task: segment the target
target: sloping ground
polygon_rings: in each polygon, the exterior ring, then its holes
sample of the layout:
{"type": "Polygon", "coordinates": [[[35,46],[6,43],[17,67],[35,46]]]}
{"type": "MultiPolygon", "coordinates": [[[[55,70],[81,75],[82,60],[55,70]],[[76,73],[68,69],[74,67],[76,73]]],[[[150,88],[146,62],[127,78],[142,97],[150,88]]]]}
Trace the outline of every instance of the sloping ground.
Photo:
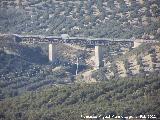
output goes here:
{"type": "Polygon", "coordinates": [[[111,69],[111,64],[112,63],[108,62],[106,64],[107,69],[108,67],[106,74],[106,78],[108,79],[112,78],[115,74],[111,69]]]}
{"type": "Polygon", "coordinates": [[[144,71],[153,71],[153,69],[152,60],[150,54],[147,55],[143,57],[142,58],[142,62],[144,67],[144,71]]]}
{"type": "Polygon", "coordinates": [[[92,77],[92,75],[93,71],[96,71],[94,70],[90,70],[83,72],[79,75],[78,75],[76,79],[79,80],[75,82],[79,82],[92,83],[96,83],[97,82],[95,78],[92,77]]]}
{"type": "Polygon", "coordinates": [[[131,72],[133,76],[134,75],[138,74],[140,69],[140,65],[138,65],[137,60],[135,54],[133,57],[132,55],[128,61],[130,65],[130,67],[128,68],[131,72]]]}
{"type": "Polygon", "coordinates": [[[3,42],[1,41],[6,39],[0,37],[1,42],[0,47],[0,96],[0,100],[4,99],[8,97],[16,96],[26,91],[34,91],[42,87],[54,84],[61,83],[69,83],[73,82],[73,75],[75,71],[75,67],[74,66],[76,61],[72,59],[77,55],[77,54],[82,52],[82,50],[80,51],[69,46],[63,45],[56,45],[57,49],[57,56],[56,56],[59,62],[60,63],[54,64],[54,65],[48,62],[48,58],[46,54],[48,50],[48,45],[30,45],[30,46],[19,44],[9,43],[3,42]],[[57,66],[61,66],[61,68],[59,69],[53,69],[57,67],[57,66]]]}
{"type": "Polygon", "coordinates": [[[91,115],[103,117],[109,115],[118,115],[139,117],[141,115],[155,115],[159,120],[159,113],[160,107],[159,105],[160,101],[159,95],[160,97],[160,87],[159,74],[155,74],[145,79],[143,78],[126,79],[114,80],[106,82],[97,83],[93,85],[85,84],[60,85],[45,87],[35,92],[28,92],[20,96],[15,97],[6,99],[0,102],[0,115],[1,119],[10,119],[14,120],[19,119],[50,119],[65,120],[63,119],[70,120],[82,120],[81,116],[87,116],[91,115]]]}
{"type": "Polygon", "coordinates": [[[124,66],[123,61],[116,61],[117,73],[118,71],[119,77],[126,77],[127,75],[126,74],[126,70],[124,66]]]}
{"type": "Polygon", "coordinates": [[[81,58],[82,60],[84,56],[85,57],[84,53],[87,55],[85,52],[86,50],[84,48],[75,46],[73,44],[73,46],[66,44],[59,44],[55,46],[57,55],[57,57],[62,57],[60,60],[62,61],[66,59],[67,60],[71,62],[73,64],[75,64],[77,61],[76,62],[77,58],[78,57],[83,57],[81,58]]]}
{"type": "Polygon", "coordinates": [[[97,37],[120,38],[129,38],[134,37],[143,38],[158,39],[160,34],[159,23],[160,18],[159,15],[159,1],[157,0],[150,1],[146,0],[142,3],[138,1],[127,1],[111,0],[107,1],[99,0],[98,1],[94,0],[87,0],[89,1],[83,0],[66,1],[60,0],[28,0],[1,0],[0,3],[1,8],[0,13],[0,19],[1,17],[0,26],[1,24],[0,31],[1,33],[5,33],[9,32],[9,33],[32,34],[40,34],[53,35],[68,34],[71,36],[88,36],[97,37]]]}
{"type": "Polygon", "coordinates": [[[19,56],[13,55],[9,55],[2,51],[0,51],[0,92],[0,100],[4,99],[8,97],[13,97],[23,93],[27,91],[34,91],[42,87],[58,83],[65,83],[72,82],[72,74],[70,74],[68,68],[64,67],[62,67],[62,69],[52,71],[52,67],[53,68],[55,67],[51,65],[39,64],[32,62],[34,63],[32,63],[23,58],[19,56]]]}
{"type": "Polygon", "coordinates": [[[149,73],[159,72],[160,70],[160,45],[159,43],[157,44],[143,44],[136,48],[130,51],[123,55],[117,56],[114,57],[111,62],[106,61],[105,66],[99,70],[97,70],[97,74],[98,76],[99,72],[103,72],[107,76],[105,77],[102,76],[101,78],[95,76],[97,75],[95,73],[94,77],[98,80],[108,80],[114,77],[116,78],[123,77],[128,77],[140,75],[146,76],[150,74],[149,73]]]}

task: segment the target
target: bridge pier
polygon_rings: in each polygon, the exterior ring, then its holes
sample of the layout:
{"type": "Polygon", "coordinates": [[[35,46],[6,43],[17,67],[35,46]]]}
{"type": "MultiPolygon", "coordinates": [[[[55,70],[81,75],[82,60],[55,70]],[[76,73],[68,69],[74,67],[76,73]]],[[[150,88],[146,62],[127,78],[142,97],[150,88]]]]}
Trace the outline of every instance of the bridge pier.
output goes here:
{"type": "Polygon", "coordinates": [[[102,67],[103,65],[103,60],[102,62],[103,56],[102,47],[100,46],[95,46],[95,69],[99,69],[101,65],[102,67]]]}
{"type": "Polygon", "coordinates": [[[53,62],[55,58],[54,49],[53,48],[53,44],[49,44],[49,62],[53,62]]]}

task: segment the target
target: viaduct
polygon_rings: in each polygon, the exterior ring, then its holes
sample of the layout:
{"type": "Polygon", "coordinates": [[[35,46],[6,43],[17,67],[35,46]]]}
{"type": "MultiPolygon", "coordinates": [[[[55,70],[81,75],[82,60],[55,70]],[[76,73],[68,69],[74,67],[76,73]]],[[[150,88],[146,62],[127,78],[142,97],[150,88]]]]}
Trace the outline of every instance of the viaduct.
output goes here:
{"type": "Polygon", "coordinates": [[[136,38],[128,39],[120,39],[100,38],[86,38],[80,37],[58,36],[51,36],[33,35],[23,35],[13,34],[14,37],[16,42],[31,43],[31,44],[38,43],[48,43],[49,45],[49,61],[52,62],[54,58],[53,49],[54,51],[53,46],[52,44],[57,43],[66,43],[78,45],[91,45],[95,46],[95,69],[99,69],[99,68],[102,64],[102,59],[103,53],[101,47],[102,46],[107,46],[115,44],[132,44],[133,48],[137,47],[138,46],[142,43],[156,43],[160,42],[156,40],[151,40],[135,39],[136,38]]]}

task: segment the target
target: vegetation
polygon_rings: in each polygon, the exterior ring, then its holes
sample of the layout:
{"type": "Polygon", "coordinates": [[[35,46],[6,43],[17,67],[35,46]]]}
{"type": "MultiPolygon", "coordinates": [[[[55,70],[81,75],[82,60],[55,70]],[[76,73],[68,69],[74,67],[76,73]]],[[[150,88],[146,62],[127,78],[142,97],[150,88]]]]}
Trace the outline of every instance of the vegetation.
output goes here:
{"type": "MultiPolygon", "coordinates": [[[[26,54],[28,54],[27,52],[30,51],[29,47],[25,54],[23,54],[25,57],[13,55],[11,54],[6,54],[5,52],[1,51],[0,52],[0,77],[0,85],[1,91],[0,96],[0,100],[4,99],[8,97],[13,97],[18,95],[24,92],[25,91],[32,91],[37,90],[37,89],[46,85],[51,85],[57,83],[64,83],[71,82],[73,78],[72,74],[69,73],[71,72],[70,69],[72,68],[63,67],[53,72],[52,69],[56,67],[53,65],[47,65],[47,63],[44,64],[43,59],[40,57],[37,56],[43,56],[38,54],[36,54],[38,55],[33,57],[26,54]],[[28,60],[24,58],[28,56],[28,60]]],[[[46,59],[45,57],[44,61],[46,59]]]]}
{"type": "Polygon", "coordinates": [[[141,78],[112,80],[89,85],[85,84],[60,85],[56,86],[55,85],[46,87],[37,91],[27,92],[19,96],[12,98],[8,98],[0,102],[0,108],[1,118],[8,119],[18,119],[16,118],[23,119],[70,119],[68,120],[74,119],[81,120],[80,115],[100,115],[104,116],[109,114],[129,116],[129,115],[136,116],[142,115],[153,114],[159,117],[159,104],[160,88],[159,77],[154,76],[147,78],[141,78]]]}
{"type": "MultiPolygon", "coordinates": [[[[81,115],[85,116],[90,115],[101,115],[101,117],[108,115],[136,116],[143,115],[156,115],[157,119],[160,119],[160,80],[160,66],[158,66],[160,62],[158,56],[159,44],[143,44],[136,49],[133,49],[129,52],[123,55],[122,54],[129,45],[130,44],[120,45],[114,45],[104,48],[104,51],[107,51],[106,56],[106,60],[111,62],[107,66],[103,67],[96,71],[94,71],[90,77],[96,79],[96,83],[90,84],[83,83],[88,77],[84,77],[81,71],[88,67],[88,68],[92,68],[91,66],[81,65],[81,63],[84,63],[91,58],[93,52],[86,54],[86,50],[76,48],[61,44],[62,45],[57,44],[54,46],[56,49],[56,58],[54,63],[48,63],[48,49],[45,44],[41,45],[37,44],[27,45],[14,43],[12,36],[6,37],[3,36],[0,40],[0,119],[5,120],[26,120],[24,119],[33,120],[81,120],[81,115]],[[75,77],[76,61],[79,57],[79,72],[83,80],[77,80],[75,83],[75,77]],[[150,54],[148,61],[144,63],[144,57],[150,54]],[[133,56],[136,56],[134,62],[128,60],[133,56]],[[145,68],[153,68],[153,71],[146,71],[145,68]],[[117,64],[120,64],[123,69],[119,69],[117,64]],[[134,65],[137,71],[133,74],[134,65]],[[113,55],[109,56],[110,52],[112,54],[117,54],[117,56],[113,55]],[[158,49],[154,48],[158,46],[158,49]]],[[[101,37],[112,38],[128,38],[159,39],[160,34],[159,7],[159,1],[143,0],[145,1],[131,0],[128,1],[120,0],[55,0],[4,0],[0,2],[0,33],[34,34],[49,35],[55,35],[68,34],[71,36],[101,37]]]]}
{"type": "MultiPolygon", "coordinates": [[[[77,83],[72,82],[72,75],[67,67],[62,67],[58,69],[53,69],[55,67],[44,62],[29,62],[29,58],[25,59],[20,56],[15,55],[11,54],[6,54],[3,50],[0,53],[0,72],[1,76],[0,85],[0,119],[11,119],[15,120],[20,119],[65,119],[69,120],[76,119],[78,120],[81,119],[81,115],[87,116],[88,115],[102,115],[101,117],[108,115],[119,115],[128,116],[130,115],[135,116],[153,114],[158,118],[159,117],[159,107],[160,85],[159,80],[160,76],[159,72],[150,73],[148,77],[140,74],[136,77],[137,76],[126,78],[119,78],[116,73],[115,77],[108,79],[105,76],[105,74],[108,70],[108,68],[102,68],[97,72],[92,75],[99,81],[95,84],[77,83]],[[63,83],[69,83],[71,84],[61,84],[63,83]],[[66,82],[66,79],[70,81],[66,82]]],[[[116,70],[115,68],[115,64],[111,64],[112,70],[116,70]]],[[[31,49],[25,51],[28,55],[27,51],[33,50],[34,48],[27,47],[31,49]]],[[[126,60],[126,68],[128,64],[126,60]]],[[[152,53],[154,54],[154,49],[152,53]]],[[[22,55],[25,57],[25,54],[22,55]]]]}
{"type": "Polygon", "coordinates": [[[15,5],[17,4],[13,1],[0,2],[1,7],[0,12],[0,32],[3,33],[9,32],[10,33],[19,33],[34,34],[57,35],[64,34],[62,33],[68,34],[71,36],[88,36],[97,37],[120,38],[129,38],[133,37],[140,38],[142,37],[147,39],[148,38],[150,39],[151,35],[155,37],[151,39],[159,39],[159,32],[158,28],[160,27],[159,18],[159,1],[149,1],[145,0],[143,4],[137,1],[129,1],[129,4],[123,0],[115,0],[117,1],[110,0],[106,1],[102,0],[96,0],[80,1],[76,0],[64,1],[60,1],[44,0],[46,1],[40,0],[34,1],[30,0],[25,1],[21,0],[21,4],[15,5]]]}

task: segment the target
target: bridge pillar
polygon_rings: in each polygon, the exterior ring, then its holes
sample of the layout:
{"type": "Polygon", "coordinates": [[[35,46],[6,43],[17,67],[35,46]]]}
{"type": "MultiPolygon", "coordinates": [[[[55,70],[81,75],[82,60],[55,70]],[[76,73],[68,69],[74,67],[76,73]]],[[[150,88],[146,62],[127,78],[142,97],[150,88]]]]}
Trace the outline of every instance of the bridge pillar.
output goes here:
{"type": "Polygon", "coordinates": [[[102,62],[103,57],[102,48],[101,46],[95,46],[95,69],[99,69],[99,67],[103,65],[103,60],[102,62]]]}
{"type": "Polygon", "coordinates": [[[49,61],[52,62],[53,62],[55,56],[54,53],[53,48],[53,44],[49,44],[49,61]]]}

